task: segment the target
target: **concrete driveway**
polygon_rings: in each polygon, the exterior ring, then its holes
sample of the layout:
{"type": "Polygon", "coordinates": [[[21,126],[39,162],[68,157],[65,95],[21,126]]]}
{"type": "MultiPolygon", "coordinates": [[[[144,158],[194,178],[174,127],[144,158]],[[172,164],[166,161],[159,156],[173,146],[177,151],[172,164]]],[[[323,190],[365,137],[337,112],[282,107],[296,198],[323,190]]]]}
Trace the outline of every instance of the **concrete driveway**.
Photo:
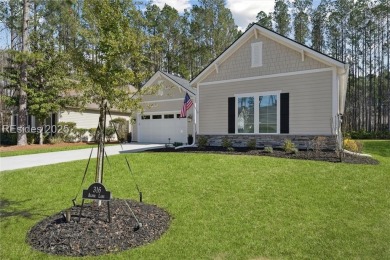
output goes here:
{"type": "MultiPolygon", "coordinates": [[[[91,148],[86,149],[73,150],[56,152],[45,153],[26,155],[15,156],[9,157],[0,157],[0,171],[12,170],[32,167],[73,161],[85,159],[89,159],[91,148]]],[[[122,153],[127,153],[136,152],[159,148],[163,147],[166,145],[158,144],[135,144],[132,143],[128,144],[122,144],[123,150],[120,145],[111,146],[107,146],[105,150],[106,150],[107,155],[114,155],[122,153]]],[[[92,158],[96,158],[97,154],[97,149],[96,146],[93,150],[92,158]]]]}

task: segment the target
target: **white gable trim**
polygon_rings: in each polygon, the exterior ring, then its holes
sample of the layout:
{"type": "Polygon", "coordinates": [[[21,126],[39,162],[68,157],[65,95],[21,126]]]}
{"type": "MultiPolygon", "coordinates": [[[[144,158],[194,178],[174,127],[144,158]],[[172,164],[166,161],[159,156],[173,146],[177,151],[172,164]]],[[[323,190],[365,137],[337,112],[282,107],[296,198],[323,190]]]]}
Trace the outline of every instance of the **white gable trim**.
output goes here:
{"type": "Polygon", "coordinates": [[[194,83],[199,82],[205,78],[211,73],[212,73],[215,67],[212,65],[217,64],[221,64],[232,55],[243,45],[249,40],[253,37],[253,34],[247,33],[245,33],[237,40],[222,54],[216,59],[207,67],[194,79],[190,82],[190,86],[194,83]]]}
{"type": "Polygon", "coordinates": [[[247,81],[254,80],[270,78],[281,77],[289,76],[306,74],[313,73],[324,72],[329,71],[333,71],[333,68],[324,68],[322,69],[307,70],[301,71],[283,73],[266,75],[253,77],[243,78],[234,79],[228,80],[216,81],[199,83],[199,86],[210,85],[215,85],[228,83],[237,82],[247,81]]]}
{"type": "Polygon", "coordinates": [[[335,66],[344,68],[345,64],[329,57],[324,54],[318,52],[296,42],[292,40],[282,36],[278,34],[261,27],[257,25],[255,25],[250,29],[261,31],[264,36],[279,43],[296,51],[302,55],[306,55],[320,62],[324,63],[329,66],[335,66]]]}
{"type": "MultiPolygon", "coordinates": [[[[174,86],[178,87],[180,92],[185,91],[183,92],[187,92],[190,96],[194,96],[194,94],[189,90],[188,90],[179,84],[175,81],[170,78],[163,73],[159,71],[158,71],[142,86],[146,88],[152,86],[152,83],[161,78],[162,78],[173,84],[174,86]]],[[[161,82],[157,83],[160,84],[160,83],[161,82]]]]}
{"type": "Polygon", "coordinates": [[[160,100],[148,101],[144,101],[140,102],[141,104],[152,103],[157,103],[166,102],[179,101],[183,101],[183,98],[178,98],[174,99],[160,100]]]}

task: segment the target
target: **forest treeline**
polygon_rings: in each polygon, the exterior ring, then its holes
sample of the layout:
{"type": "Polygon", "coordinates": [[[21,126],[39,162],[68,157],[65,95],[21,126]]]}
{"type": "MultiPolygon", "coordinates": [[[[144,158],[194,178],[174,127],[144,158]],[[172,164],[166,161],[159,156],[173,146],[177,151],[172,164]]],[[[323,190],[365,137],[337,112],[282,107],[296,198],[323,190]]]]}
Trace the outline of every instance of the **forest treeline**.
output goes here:
{"type": "MultiPolygon", "coordinates": [[[[58,68],[53,69],[46,63],[39,70],[48,69],[50,74],[34,71],[34,62],[27,63],[36,79],[66,74],[70,77],[77,77],[83,69],[77,66],[74,52],[98,60],[104,44],[99,46],[99,51],[95,47],[101,36],[94,32],[103,27],[106,18],[108,24],[113,23],[108,16],[116,14],[115,8],[125,19],[130,31],[129,38],[121,38],[123,43],[130,44],[128,49],[132,52],[127,56],[126,65],[132,74],[130,84],[139,87],[157,70],[177,74],[189,80],[193,78],[237,39],[243,32],[238,29],[231,12],[226,6],[226,0],[201,0],[190,9],[180,13],[172,6],[166,5],[161,8],[152,3],[139,3],[129,0],[103,0],[112,6],[94,10],[103,14],[87,21],[85,17],[86,10],[98,0],[10,0],[1,2],[1,19],[4,23],[10,36],[11,43],[8,49],[16,52],[21,51],[26,44],[30,53],[41,53],[42,60],[57,60],[58,68]],[[29,4],[29,22],[26,29],[29,33],[28,43],[23,43],[23,8],[26,2],[29,4]],[[92,23],[93,19],[101,19],[101,23],[92,23]]],[[[378,132],[390,132],[390,23],[390,0],[321,0],[318,6],[313,6],[313,0],[275,0],[274,11],[270,13],[259,10],[255,22],[278,33],[350,65],[346,106],[343,126],[345,131],[378,132]]],[[[2,61],[3,67],[16,67],[17,55],[12,55],[13,61],[2,61]]],[[[113,41],[118,39],[122,29],[111,31],[113,41]]],[[[38,88],[26,93],[33,96],[43,89],[38,88]]],[[[108,36],[106,45],[112,47],[108,36]]]]}

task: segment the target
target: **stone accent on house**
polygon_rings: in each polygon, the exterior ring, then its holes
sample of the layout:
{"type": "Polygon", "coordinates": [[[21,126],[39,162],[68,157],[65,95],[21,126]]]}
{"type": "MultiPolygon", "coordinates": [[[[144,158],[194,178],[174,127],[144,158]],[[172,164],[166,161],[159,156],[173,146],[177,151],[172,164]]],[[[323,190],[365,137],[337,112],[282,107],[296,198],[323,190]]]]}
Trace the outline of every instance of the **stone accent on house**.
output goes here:
{"type": "Polygon", "coordinates": [[[207,145],[210,146],[222,146],[223,142],[226,138],[231,142],[233,147],[247,147],[248,142],[254,139],[256,140],[256,148],[262,149],[267,146],[275,148],[282,148],[285,139],[289,139],[295,144],[296,148],[301,150],[312,149],[331,150],[335,150],[337,146],[336,143],[336,136],[322,135],[324,136],[310,135],[240,135],[233,135],[197,135],[197,141],[202,136],[208,140],[207,145]]]}

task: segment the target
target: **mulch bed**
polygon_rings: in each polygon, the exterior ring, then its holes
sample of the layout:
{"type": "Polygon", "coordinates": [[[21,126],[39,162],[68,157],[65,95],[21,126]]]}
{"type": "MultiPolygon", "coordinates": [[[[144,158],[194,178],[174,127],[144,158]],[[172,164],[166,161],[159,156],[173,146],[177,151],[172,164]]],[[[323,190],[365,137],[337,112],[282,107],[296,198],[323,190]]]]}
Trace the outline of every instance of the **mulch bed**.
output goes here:
{"type": "Polygon", "coordinates": [[[76,256],[99,255],[117,252],[125,250],[149,243],[157,239],[168,229],[170,222],[170,217],[168,213],[162,209],[156,206],[136,202],[132,200],[114,199],[110,201],[111,222],[108,222],[107,206],[105,201],[99,208],[95,203],[85,204],[82,213],[81,221],[78,223],[79,218],[80,206],[75,206],[69,209],[71,213],[71,218],[69,222],[66,221],[65,213],[67,210],[49,217],[36,224],[28,233],[26,240],[34,249],[51,254],[67,256],[76,256]],[[138,223],[131,212],[129,208],[130,207],[141,224],[137,226],[138,223]]]}
{"type": "Polygon", "coordinates": [[[280,149],[274,149],[272,153],[268,153],[261,149],[252,150],[247,148],[240,148],[234,147],[234,151],[228,151],[225,147],[208,146],[202,149],[195,147],[189,147],[177,149],[170,147],[163,148],[151,150],[147,152],[179,152],[202,153],[214,153],[219,154],[242,155],[267,156],[274,157],[307,160],[323,161],[337,163],[344,162],[342,163],[363,164],[370,164],[375,165],[380,163],[376,160],[370,157],[365,157],[348,154],[344,153],[341,157],[334,151],[325,150],[321,151],[305,150],[301,150],[295,154],[291,153],[287,153],[280,149]]]}

